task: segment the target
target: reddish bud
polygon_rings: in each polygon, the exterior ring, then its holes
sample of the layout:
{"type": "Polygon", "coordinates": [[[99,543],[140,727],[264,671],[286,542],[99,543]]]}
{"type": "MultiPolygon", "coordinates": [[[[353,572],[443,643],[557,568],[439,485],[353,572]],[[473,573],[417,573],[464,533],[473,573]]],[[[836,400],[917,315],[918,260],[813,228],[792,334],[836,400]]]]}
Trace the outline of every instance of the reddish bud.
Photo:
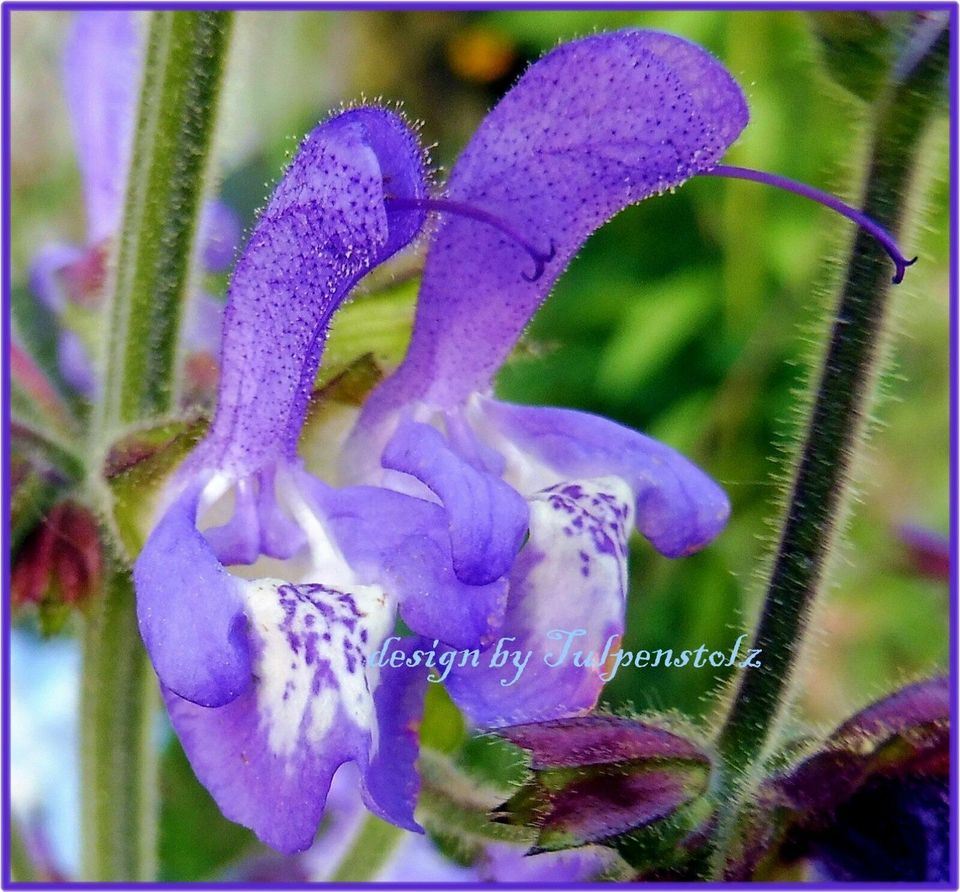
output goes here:
{"type": "Polygon", "coordinates": [[[14,605],[55,603],[78,606],[99,590],[103,571],[103,553],[97,523],[88,509],[74,502],[64,501],[54,506],[45,518],[28,536],[15,557],[11,577],[11,590],[14,605]]]}

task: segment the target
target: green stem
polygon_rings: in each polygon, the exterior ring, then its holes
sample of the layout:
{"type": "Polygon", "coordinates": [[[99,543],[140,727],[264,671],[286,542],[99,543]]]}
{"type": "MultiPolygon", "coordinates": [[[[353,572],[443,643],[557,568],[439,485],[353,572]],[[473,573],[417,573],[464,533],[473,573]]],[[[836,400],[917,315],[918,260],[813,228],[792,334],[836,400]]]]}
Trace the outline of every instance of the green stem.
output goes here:
{"type": "MultiPolygon", "coordinates": [[[[721,760],[718,794],[728,813],[735,811],[738,790],[774,744],[791,699],[797,666],[804,652],[809,615],[823,586],[825,570],[836,541],[850,492],[850,470],[863,443],[879,367],[886,346],[891,289],[889,264],[881,248],[864,231],[858,233],[850,256],[796,469],[753,646],[762,650],[762,668],[742,671],[731,707],[716,742],[721,760]]],[[[923,133],[939,102],[948,58],[948,34],[945,29],[935,44],[902,81],[891,86],[877,108],[863,210],[897,238],[900,233],[923,133]]]]}
{"type": "Polygon", "coordinates": [[[341,861],[332,877],[330,882],[353,883],[372,881],[384,866],[402,838],[404,830],[371,814],[366,816],[365,821],[351,848],[341,861]]]}
{"type": "Polygon", "coordinates": [[[82,821],[83,843],[83,879],[97,882],[154,880],[157,818],[156,777],[156,741],[152,739],[156,682],[137,630],[134,594],[130,574],[116,567],[108,578],[103,593],[89,608],[83,645],[83,671],[81,697],[81,788],[84,792],[82,821]]]}
{"type": "Polygon", "coordinates": [[[171,409],[181,312],[188,289],[198,222],[208,178],[209,160],[232,14],[224,11],[157,11],[152,16],[111,309],[104,396],[94,433],[101,437],[119,425],[161,414],[171,409]]]}
{"type": "MultiPolygon", "coordinates": [[[[232,14],[219,11],[157,11],[152,16],[110,313],[104,394],[92,426],[93,447],[101,446],[120,426],[168,412],[173,401],[181,310],[188,290],[197,229],[208,178],[209,160],[232,14]]],[[[130,882],[155,879],[157,826],[155,741],[150,740],[157,685],[138,633],[133,586],[128,569],[116,564],[102,593],[89,610],[84,641],[81,715],[84,858],[83,873],[86,880],[130,882]]]]}

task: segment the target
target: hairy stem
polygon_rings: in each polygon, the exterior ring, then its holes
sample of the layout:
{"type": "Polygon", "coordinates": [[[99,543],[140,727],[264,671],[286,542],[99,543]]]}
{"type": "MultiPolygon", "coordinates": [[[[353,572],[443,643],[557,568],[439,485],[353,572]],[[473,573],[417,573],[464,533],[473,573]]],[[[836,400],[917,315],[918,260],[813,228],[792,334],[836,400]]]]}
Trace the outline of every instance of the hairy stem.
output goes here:
{"type": "MultiPolygon", "coordinates": [[[[729,816],[735,811],[738,787],[774,744],[791,699],[797,666],[804,649],[809,616],[823,585],[825,572],[849,496],[851,467],[863,442],[879,366],[886,343],[891,287],[882,248],[867,231],[859,230],[850,255],[791,488],[782,530],[770,573],[753,646],[762,650],[762,668],[744,670],[718,739],[721,767],[718,795],[729,816]]],[[[877,106],[863,208],[864,213],[895,237],[899,235],[923,134],[939,101],[949,53],[949,34],[945,28],[922,60],[900,82],[892,85],[877,106]]]]}
{"type": "Polygon", "coordinates": [[[99,437],[120,425],[167,412],[172,402],[181,312],[188,288],[200,212],[205,192],[210,154],[232,14],[224,11],[160,11],[153,12],[129,178],[109,326],[105,391],[94,432],[99,437]]]}
{"type": "MultiPolygon", "coordinates": [[[[157,11],[152,14],[109,321],[104,330],[107,341],[104,393],[91,427],[91,445],[96,451],[121,425],[149,419],[170,409],[175,388],[175,368],[182,306],[188,290],[195,240],[203,201],[232,13],[220,11],[157,11]]],[[[150,739],[157,686],[137,628],[134,593],[128,568],[116,561],[102,593],[91,606],[85,630],[81,708],[83,819],[83,878],[92,882],[155,880],[157,828],[155,741],[150,739]]]]}
{"type": "Polygon", "coordinates": [[[157,817],[155,740],[151,736],[156,694],[156,681],[139,638],[134,605],[134,592],[128,571],[115,567],[98,599],[90,606],[83,644],[83,670],[81,696],[81,785],[84,795],[82,816],[83,850],[83,880],[101,882],[134,882],[154,879],[157,817]]]}

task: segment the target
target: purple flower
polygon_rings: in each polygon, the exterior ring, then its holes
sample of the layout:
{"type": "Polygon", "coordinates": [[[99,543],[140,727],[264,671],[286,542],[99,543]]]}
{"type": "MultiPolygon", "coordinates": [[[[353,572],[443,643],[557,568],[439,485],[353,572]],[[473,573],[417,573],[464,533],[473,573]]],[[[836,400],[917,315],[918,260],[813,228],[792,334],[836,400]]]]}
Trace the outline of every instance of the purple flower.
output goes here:
{"type": "Polygon", "coordinates": [[[438,604],[424,611],[437,624],[461,625],[486,599],[502,597],[503,584],[472,588],[456,580],[439,505],[369,486],[335,491],[306,472],[297,457],[298,442],[330,318],[357,279],[412,241],[423,223],[423,215],[391,210],[384,192],[416,200],[425,193],[423,157],[412,133],[395,114],[375,108],[356,108],[331,119],[308,136],[265,209],[235,269],[224,319],[218,408],[207,437],[188,458],[167,491],[167,506],[134,568],[140,630],[160,680],[170,717],[195,771],[228,818],[251,827],[266,844],[285,852],[304,850],[313,840],[333,773],[347,760],[359,763],[363,801],[377,815],[411,830],[418,782],[414,769],[417,724],[424,690],[423,669],[379,669],[366,659],[393,629],[396,606],[427,595],[438,604]],[[224,566],[252,564],[263,557],[270,559],[233,576],[224,566]]]}
{"type": "MultiPolygon", "coordinates": [[[[86,240],[83,246],[52,243],[38,250],[30,271],[31,290],[60,322],[57,362],[64,381],[84,397],[93,397],[99,388],[96,363],[83,332],[91,330],[90,316],[100,311],[107,277],[107,255],[111,241],[118,236],[122,220],[126,175],[131,156],[144,47],[134,14],[127,11],[87,11],[75,13],[64,51],[63,80],[82,182],[86,216],[86,240]]],[[[206,206],[200,233],[205,268],[214,271],[229,267],[240,228],[233,211],[215,200],[206,206]]],[[[199,317],[209,319],[221,302],[200,292],[193,296],[187,311],[188,350],[210,352],[218,337],[218,329],[193,323],[199,317]]]]}
{"type": "Polygon", "coordinates": [[[491,378],[566,263],[592,231],[620,208],[712,167],[748,120],[739,87],[712,57],[686,41],[658,33],[627,31],[563,45],[534,66],[485,121],[451,176],[446,199],[429,198],[423,156],[412,131],[391,111],[361,106],[332,118],[309,134],[270,200],[235,267],[224,314],[218,403],[212,426],[165,491],[165,508],[134,567],[139,627],[161,684],[170,717],[193,768],[225,813],[281,852],[301,851],[311,845],[334,773],[345,762],[356,762],[365,806],[386,820],[411,830],[419,780],[413,766],[427,667],[371,659],[392,636],[397,614],[416,637],[404,642],[449,656],[450,649],[484,649],[505,638],[515,652],[535,652],[516,685],[482,665],[457,667],[446,681],[455,699],[478,724],[516,724],[578,713],[594,705],[623,623],[628,532],[635,526],[664,554],[676,558],[704,546],[721,530],[729,510],[726,496],[704,473],[668,447],[603,419],[570,410],[513,406],[490,398],[491,378]],[[346,448],[345,463],[354,485],[338,491],[305,471],[297,447],[331,317],[358,279],[411,243],[434,208],[455,212],[437,230],[427,261],[413,341],[403,366],[372,395],[346,448]]]}
{"type": "Polygon", "coordinates": [[[686,40],[658,32],[629,30],[593,36],[561,46],[537,62],[486,118],[452,170],[443,198],[415,201],[392,197],[393,208],[443,213],[427,257],[410,347],[402,364],[370,397],[345,447],[344,479],[384,486],[439,502],[446,513],[455,572],[463,582],[481,586],[506,576],[510,588],[505,610],[485,614],[472,642],[456,644],[439,631],[414,630],[454,646],[488,646],[502,638],[533,658],[517,683],[468,667],[453,670],[446,683],[455,700],[476,723],[490,727],[547,720],[587,710],[595,704],[624,626],[628,537],[634,526],[664,556],[677,558],[703,548],[723,529],[730,510],[726,494],[704,472],[669,447],[605,419],[568,409],[511,405],[492,398],[493,378],[563,270],[592,232],[623,208],[704,173],[759,180],[814,198],[850,217],[873,233],[896,260],[898,280],[907,264],[888,235],[863,215],[829,195],[775,176],[717,164],[748,121],[747,105],[738,84],[710,54],[686,40]]]}
{"type": "Polygon", "coordinates": [[[480,725],[495,726],[555,718],[591,708],[600,692],[603,657],[623,631],[628,536],[635,526],[663,554],[675,558],[702,548],[722,530],[730,510],[726,495],[705,473],[669,447],[605,419],[566,409],[512,405],[492,398],[492,379],[560,274],[592,232],[625,206],[672,188],[714,165],[747,122],[747,108],[738,85],[710,54],[681,38],[655,32],[621,31],[565,44],[536,63],[486,118],[453,169],[442,201],[395,206],[446,210],[428,253],[411,345],[402,366],[370,397],[344,452],[347,479],[392,487],[439,501],[447,514],[455,571],[462,581],[479,586],[507,575],[509,594],[505,612],[488,615],[475,644],[504,636],[516,639],[510,647],[535,653],[520,682],[506,688],[493,673],[455,670],[447,682],[456,701],[480,725]],[[548,667],[543,657],[561,659],[565,631],[579,631],[562,666],[548,667]],[[572,665],[576,651],[595,655],[592,668],[572,665]]]}

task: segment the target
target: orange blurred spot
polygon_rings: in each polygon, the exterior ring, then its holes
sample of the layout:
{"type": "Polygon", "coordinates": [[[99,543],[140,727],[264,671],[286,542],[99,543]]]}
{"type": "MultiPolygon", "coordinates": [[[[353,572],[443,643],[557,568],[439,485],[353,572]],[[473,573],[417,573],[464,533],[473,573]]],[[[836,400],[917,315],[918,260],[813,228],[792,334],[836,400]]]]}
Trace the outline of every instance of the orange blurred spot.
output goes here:
{"type": "Polygon", "coordinates": [[[207,402],[215,395],[219,377],[219,367],[217,359],[211,353],[203,351],[190,354],[186,358],[184,365],[184,387],[187,401],[207,402]]]}
{"type": "Polygon", "coordinates": [[[481,83],[489,83],[507,75],[516,57],[516,52],[512,43],[502,35],[484,27],[473,27],[462,30],[450,39],[447,49],[448,63],[452,71],[465,80],[481,83]]]}

